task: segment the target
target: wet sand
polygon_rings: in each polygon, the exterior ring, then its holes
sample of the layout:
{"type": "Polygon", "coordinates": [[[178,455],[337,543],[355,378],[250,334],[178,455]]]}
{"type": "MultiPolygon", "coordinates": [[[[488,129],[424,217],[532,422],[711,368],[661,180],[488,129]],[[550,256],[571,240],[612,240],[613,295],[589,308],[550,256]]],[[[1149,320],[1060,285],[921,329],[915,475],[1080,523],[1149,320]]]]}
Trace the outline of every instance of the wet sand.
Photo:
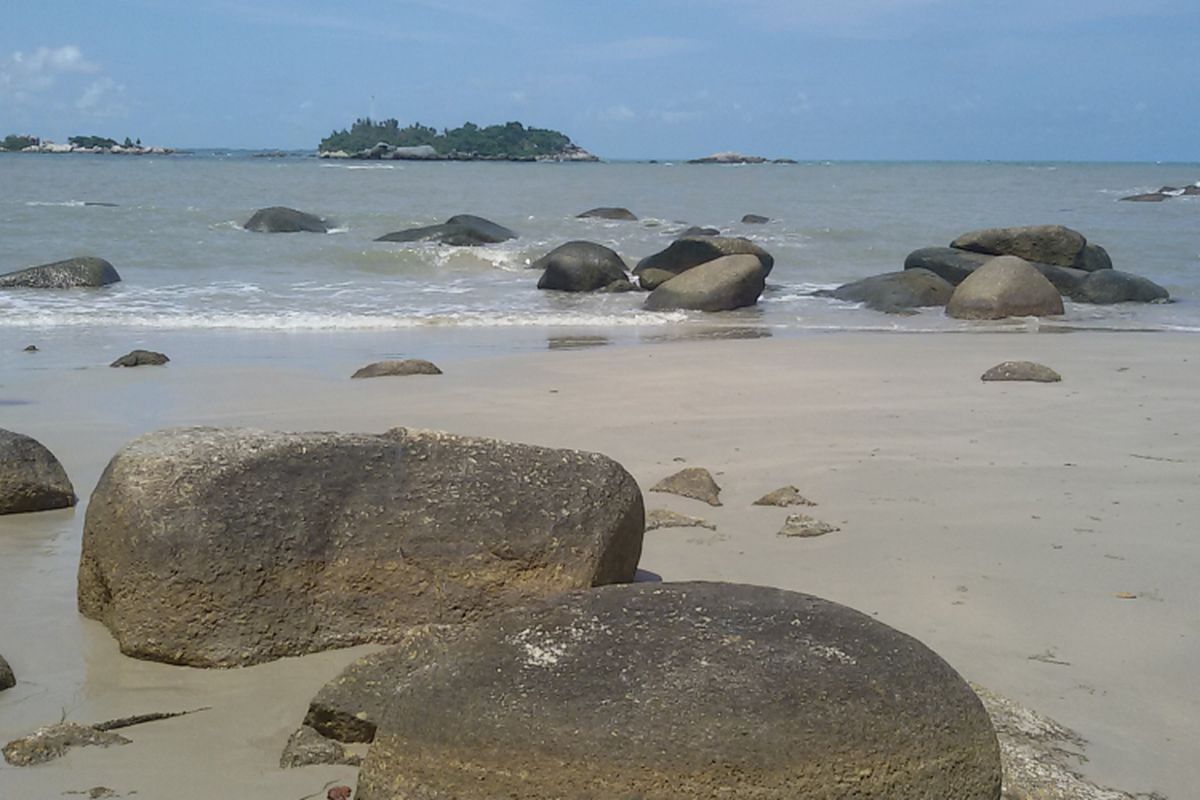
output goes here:
{"type": "Polygon", "coordinates": [[[317,688],[366,648],[326,653],[241,670],[205,671],[141,662],[121,656],[106,629],[75,612],[75,573],[87,497],[112,453],[141,432],[174,425],[239,425],[292,430],[380,431],[401,424],[603,452],[624,464],[644,488],[683,466],[707,466],[723,488],[721,507],[647,491],[646,504],[705,518],[718,530],[662,528],[647,533],[641,567],[668,580],[705,579],[767,584],[816,594],[853,606],[923,640],[968,678],[1055,718],[1090,740],[1085,775],[1101,784],[1186,799],[1199,781],[1200,701],[1195,675],[1200,663],[1200,536],[1200,446],[1193,417],[1200,402],[1200,355],[1194,335],[1075,333],[950,335],[843,334],[784,340],[713,341],[547,351],[483,359],[438,359],[446,375],[350,381],[354,369],[392,354],[367,348],[276,345],[272,359],[221,357],[255,351],[253,337],[227,337],[209,353],[173,351],[170,333],[154,342],[175,359],[168,367],[122,370],[39,352],[41,366],[0,372],[0,425],[38,438],[62,460],[82,501],[74,510],[0,517],[0,646],[17,675],[18,686],[0,695],[0,743],[61,718],[88,723],[143,712],[213,707],[201,713],[124,729],[131,746],[81,749],[43,767],[0,767],[0,797],[43,798],[100,785],[143,798],[253,797],[298,800],[334,780],[353,784],[354,770],[343,766],[278,770],[279,753],[317,688]],[[1061,384],[981,383],[982,371],[1008,358],[1041,361],[1064,375],[1061,384]],[[775,533],[793,510],[839,525],[841,530],[816,539],[781,538],[775,533]],[[754,498],[789,483],[819,505],[801,510],[751,506],[754,498]]]}

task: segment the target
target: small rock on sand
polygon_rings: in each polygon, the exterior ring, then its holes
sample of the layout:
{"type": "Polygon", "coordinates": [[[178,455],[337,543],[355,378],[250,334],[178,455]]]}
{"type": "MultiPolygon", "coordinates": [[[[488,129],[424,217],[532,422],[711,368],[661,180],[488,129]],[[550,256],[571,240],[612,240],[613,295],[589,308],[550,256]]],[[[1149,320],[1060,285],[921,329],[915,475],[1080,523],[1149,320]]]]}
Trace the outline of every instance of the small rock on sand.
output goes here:
{"type": "Polygon", "coordinates": [[[789,485],[775,490],[754,501],[753,505],[786,507],[791,506],[813,506],[817,504],[799,493],[797,487],[789,485]]]}
{"type": "Polygon", "coordinates": [[[794,514],[788,516],[783,527],[777,534],[781,536],[806,538],[815,537],[840,530],[840,528],[804,514],[794,514]]]}
{"type": "Polygon", "coordinates": [[[166,364],[170,359],[164,354],[159,352],[137,349],[125,355],[120,357],[110,364],[111,367],[134,367],[146,365],[161,365],[166,364]]]}
{"type": "Polygon", "coordinates": [[[10,688],[16,683],[14,674],[6,660],[0,654],[0,691],[10,688]]]}
{"type": "Polygon", "coordinates": [[[348,754],[339,742],[326,738],[313,728],[304,724],[289,739],[280,758],[280,767],[284,769],[319,764],[357,766],[362,762],[359,756],[348,754]]]}
{"type": "Polygon", "coordinates": [[[653,509],[646,512],[646,530],[648,531],[660,528],[675,528],[698,527],[716,531],[716,525],[703,519],[682,514],[666,509],[653,509]]]}
{"type": "Polygon", "coordinates": [[[650,491],[670,493],[693,499],[700,500],[714,506],[722,506],[719,498],[720,488],[708,470],[700,467],[689,467],[663,479],[651,487],[650,491]]]}
{"type": "Polygon", "coordinates": [[[1005,361],[989,369],[981,376],[981,380],[986,382],[1001,381],[1061,382],[1061,375],[1054,370],[1044,365],[1028,361],[1005,361]]]}
{"type": "Polygon", "coordinates": [[[111,732],[98,730],[93,727],[76,723],[60,723],[41,728],[31,735],[13,740],[4,746],[3,753],[5,760],[12,766],[26,766],[44,763],[55,759],[65,754],[70,747],[95,745],[99,746],[122,745],[130,743],[129,739],[111,732]]]}
{"type": "Polygon", "coordinates": [[[405,359],[403,360],[387,360],[373,363],[359,369],[351,376],[353,379],[389,376],[427,375],[439,375],[443,373],[436,365],[429,361],[422,359],[405,359]]]}

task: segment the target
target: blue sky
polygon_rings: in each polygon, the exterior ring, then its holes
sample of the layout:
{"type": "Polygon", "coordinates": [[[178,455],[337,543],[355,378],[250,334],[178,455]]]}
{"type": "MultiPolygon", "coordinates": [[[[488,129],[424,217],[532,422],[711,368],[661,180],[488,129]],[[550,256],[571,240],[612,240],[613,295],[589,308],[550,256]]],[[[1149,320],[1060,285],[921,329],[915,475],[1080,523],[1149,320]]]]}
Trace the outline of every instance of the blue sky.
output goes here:
{"type": "Polygon", "coordinates": [[[321,137],[365,114],[442,127],[513,120],[564,131],[583,147],[608,158],[679,158],[726,150],[802,159],[1200,160],[1200,3],[1195,0],[842,0],[831,2],[772,0],[426,0],[337,3],[302,0],[108,0],[104,3],[6,0],[0,26],[0,133],[26,132],[60,141],[75,133],[91,133],[179,147],[313,148],[321,137]]]}

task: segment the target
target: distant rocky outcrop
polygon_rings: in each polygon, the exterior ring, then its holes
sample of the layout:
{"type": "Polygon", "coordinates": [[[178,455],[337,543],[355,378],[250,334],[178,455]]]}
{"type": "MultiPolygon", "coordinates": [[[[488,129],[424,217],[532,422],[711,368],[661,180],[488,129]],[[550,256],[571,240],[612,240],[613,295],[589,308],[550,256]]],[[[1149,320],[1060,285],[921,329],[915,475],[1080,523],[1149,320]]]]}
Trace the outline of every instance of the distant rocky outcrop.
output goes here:
{"type": "Polygon", "coordinates": [[[92,496],[85,522],[78,583],[79,611],[105,623],[129,656],[192,666],[238,666],[358,643],[399,641],[415,624],[459,624],[486,617],[504,608],[575,588],[632,580],[641,548],[644,520],[641,492],[630,474],[602,455],[398,428],[385,434],[279,433],[240,429],[184,428],[146,434],[120,449],[106,468],[92,496]]]}
{"type": "Polygon", "coordinates": [[[392,376],[428,375],[439,375],[443,374],[441,369],[427,359],[388,360],[372,363],[357,370],[350,378],[359,379],[392,376]]]}
{"type": "Polygon", "coordinates": [[[930,270],[914,268],[870,277],[841,286],[834,290],[817,292],[816,296],[828,296],[845,301],[862,303],[872,309],[888,313],[898,313],[921,307],[945,306],[954,292],[954,285],[930,270]]]}
{"type": "Polygon", "coordinates": [[[409,242],[428,241],[455,246],[474,246],[497,243],[517,238],[517,234],[510,229],[479,216],[468,214],[459,214],[447,219],[445,223],[403,230],[379,236],[375,241],[386,242],[409,242]]]}
{"type": "Polygon", "coordinates": [[[363,800],[410,797],[480,800],[496,798],[642,798],[646,800],[820,798],[941,798],[998,800],[1002,772],[995,732],[978,698],[952,667],[921,643],[855,610],[812,596],[770,588],[716,583],[648,583],[575,592],[505,613],[467,631],[428,656],[394,661],[394,670],[383,683],[378,726],[358,779],[357,796],[363,800]]]}
{"type": "Polygon", "coordinates": [[[99,287],[119,282],[121,278],[111,263],[101,258],[89,256],[82,256],[65,260],[31,267],[0,275],[0,288],[46,288],[55,289],[85,287],[99,287]]]}
{"type": "Polygon", "coordinates": [[[500,125],[480,126],[469,122],[457,128],[439,130],[416,122],[402,128],[396,119],[373,120],[369,118],[359,118],[348,129],[334,132],[320,142],[318,155],[323,158],[341,158],[401,160],[478,161],[599,161],[597,157],[575,144],[564,134],[555,130],[529,127],[514,121],[500,125]]]}
{"type": "Polygon", "coordinates": [[[1015,256],[1003,256],[994,258],[975,271],[956,288],[947,305],[946,314],[961,319],[997,319],[1015,316],[1046,316],[1061,315],[1064,310],[1061,296],[1052,283],[1026,261],[1015,256]]]}
{"type": "Polygon", "coordinates": [[[577,214],[576,218],[595,218],[620,221],[637,221],[639,218],[628,209],[623,207],[596,207],[577,214]]]}
{"type": "Polygon", "coordinates": [[[1136,194],[1119,198],[1123,201],[1140,202],[1161,202],[1168,199],[1184,196],[1195,196],[1200,195],[1200,181],[1183,187],[1164,186],[1154,192],[1136,194]]]}
{"type": "Polygon", "coordinates": [[[760,156],[743,154],[731,151],[723,151],[707,156],[688,160],[687,163],[692,164],[760,164],[769,162],[767,158],[760,156]]]}
{"type": "Polygon", "coordinates": [[[537,285],[538,289],[578,292],[596,291],[612,287],[622,290],[631,289],[623,260],[615,251],[602,245],[587,241],[571,241],[557,247],[532,263],[530,268],[543,270],[537,285]]]}
{"type": "Polygon", "coordinates": [[[287,207],[276,206],[261,209],[255,212],[243,226],[245,230],[267,233],[285,233],[304,232],[327,233],[330,227],[325,220],[312,214],[287,207]]]}
{"type": "Polygon", "coordinates": [[[764,279],[774,267],[774,258],[765,250],[748,239],[736,237],[706,236],[679,237],[663,250],[646,257],[639,261],[633,271],[643,289],[652,289],[675,276],[702,264],[724,256],[737,255],[752,255],[760,262],[764,279]]]}
{"type": "Polygon", "coordinates": [[[32,437],[0,428],[0,514],[22,513],[70,507],[77,502],[73,487],[61,463],[46,447],[32,437]]]}
{"type": "Polygon", "coordinates": [[[755,305],[764,290],[766,274],[759,257],[744,254],[721,257],[695,266],[658,284],[644,302],[644,308],[657,311],[670,310],[726,311],[755,305]]]}

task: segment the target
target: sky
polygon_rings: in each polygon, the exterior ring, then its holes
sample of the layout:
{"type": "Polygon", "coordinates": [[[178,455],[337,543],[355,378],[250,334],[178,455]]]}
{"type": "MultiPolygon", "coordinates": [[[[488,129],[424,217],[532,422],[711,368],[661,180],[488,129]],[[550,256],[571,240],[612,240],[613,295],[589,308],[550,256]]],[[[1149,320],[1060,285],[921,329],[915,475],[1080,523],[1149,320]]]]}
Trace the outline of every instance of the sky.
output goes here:
{"type": "Polygon", "coordinates": [[[559,129],[581,146],[605,158],[686,158],[724,151],[807,160],[963,160],[1200,161],[1200,2],[1196,0],[574,0],[383,0],[338,3],[327,0],[108,0],[104,1],[6,0],[0,19],[0,134],[27,133],[58,141],[77,134],[140,138],[145,144],[181,147],[314,149],[321,138],[365,115],[443,127],[508,122],[559,129]]]}

